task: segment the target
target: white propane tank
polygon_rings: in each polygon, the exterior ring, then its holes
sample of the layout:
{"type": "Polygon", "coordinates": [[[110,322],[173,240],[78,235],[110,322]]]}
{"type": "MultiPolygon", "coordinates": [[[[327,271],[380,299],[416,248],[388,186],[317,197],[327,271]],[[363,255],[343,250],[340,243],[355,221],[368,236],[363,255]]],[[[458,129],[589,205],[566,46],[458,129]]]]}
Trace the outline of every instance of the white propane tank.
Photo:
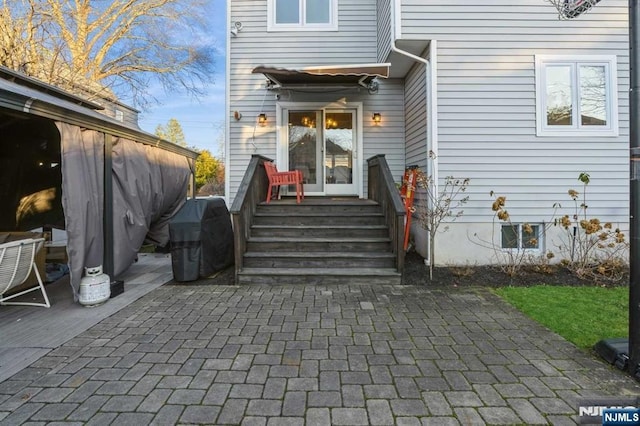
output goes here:
{"type": "Polygon", "coordinates": [[[91,306],[103,303],[110,298],[110,279],[108,275],[103,273],[102,269],[102,265],[90,268],[85,267],[85,276],[81,279],[79,293],[79,303],[86,306],[91,306]]]}

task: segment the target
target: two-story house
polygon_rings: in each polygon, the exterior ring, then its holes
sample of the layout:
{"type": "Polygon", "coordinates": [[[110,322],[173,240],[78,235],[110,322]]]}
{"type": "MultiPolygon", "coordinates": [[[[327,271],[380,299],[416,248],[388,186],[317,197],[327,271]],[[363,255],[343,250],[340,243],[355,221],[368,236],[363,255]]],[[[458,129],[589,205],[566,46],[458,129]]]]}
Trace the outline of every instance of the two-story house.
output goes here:
{"type": "MultiPolygon", "coordinates": [[[[418,165],[441,185],[445,176],[470,178],[464,214],[437,237],[437,264],[495,263],[495,250],[477,241],[490,241],[498,250],[515,248],[504,244],[506,231],[494,219],[491,191],[507,197],[507,207],[515,226],[530,222],[537,237],[530,245],[517,230],[516,246],[541,254],[555,245],[554,229],[543,232],[557,202],[570,207],[569,188],[581,189],[577,177],[583,171],[591,176],[588,197],[589,214],[628,228],[628,22],[627,1],[607,0],[574,20],[559,20],[557,10],[545,0],[500,1],[360,0],[232,0],[227,7],[230,26],[227,62],[227,201],[236,202],[253,154],[273,159],[280,170],[297,169],[304,173],[305,203],[315,196],[372,198],[368,158],[383,154],[395,183],[400,181],[406,166],[418,165]]],[[[416,246],[428,257],[425,238],[416,238],[416,246]]]]}

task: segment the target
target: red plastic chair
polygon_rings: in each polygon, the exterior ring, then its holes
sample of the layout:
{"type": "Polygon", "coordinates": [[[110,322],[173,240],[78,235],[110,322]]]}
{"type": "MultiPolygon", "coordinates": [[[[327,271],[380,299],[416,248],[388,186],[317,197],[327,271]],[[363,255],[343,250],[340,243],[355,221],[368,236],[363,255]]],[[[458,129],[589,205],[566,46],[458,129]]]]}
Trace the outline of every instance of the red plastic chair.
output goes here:
{"type": "Polygon", "coordinates": [[[265,167],[269,182],[268,190],[266,200],[268,204],[272,197],[272,188],[275,188],[275,194],[280,200],[279,187],[285,185],[285,186],[292,185],[296,185],[296,197],[297,203],[301,203],[301,199],[304,199],[303,181],[303,176],[301,171],[297,170],[282,172],[278,172],[274,162],[264,162],[265,167]]]}

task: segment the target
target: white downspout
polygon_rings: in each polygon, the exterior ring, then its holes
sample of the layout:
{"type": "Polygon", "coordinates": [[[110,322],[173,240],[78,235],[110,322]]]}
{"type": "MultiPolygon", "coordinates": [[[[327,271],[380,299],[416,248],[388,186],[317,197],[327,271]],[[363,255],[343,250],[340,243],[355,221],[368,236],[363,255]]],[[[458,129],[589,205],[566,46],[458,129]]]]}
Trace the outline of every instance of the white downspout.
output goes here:
{"type": "Polygon", "coordinates": [[[427,73],[426,92],[427,90],[427,114],[428,118],[427,129],[427,151],[429,156],[429,148],[433,153],[433,157],[431,160],[431,169],[427,171],[433,178],[433,187],[436,195],[438,193],[439,171],[438,164],[439,158],[438,145],[438,100],[437,96],[438,92],[437,81],[437,40],[431,40],[429,46],[429,57],[430,67],[427,73]],[[431,143],[429,147],[429,140],[431,143]]]}
{"type": "MultiPolygon", "coordinates": [[[[392,0],[390,25],[391,31],[391,51],[410,58],[425,65],[425,84],[426,90],[425,97],[427,105],[427,115],[426,119],[427,135],[426,145],[427,153],[427,175],[432,176],[432,183],[431,188],[435,197],[438,193],[438,134],[437,111],[437,40],[431,40],[429,44],[429,50],[428,59],[423,58],[401,49],[397,47],[396,42],[401,36],[401,7],[400,0],[392,0]]],[[[432,247],[429,246],[427,251],[430,258],[432,254],[432,247]]],[[[425,263],[429,264],[429,259],[425,259],[425,263]]]]}

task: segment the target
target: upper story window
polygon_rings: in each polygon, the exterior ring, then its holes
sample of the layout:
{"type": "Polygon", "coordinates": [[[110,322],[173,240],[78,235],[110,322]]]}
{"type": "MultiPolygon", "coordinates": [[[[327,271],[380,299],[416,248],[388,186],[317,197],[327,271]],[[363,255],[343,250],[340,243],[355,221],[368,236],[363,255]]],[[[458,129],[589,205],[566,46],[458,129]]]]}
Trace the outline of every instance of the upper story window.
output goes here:
{"type": "Polygon", "coordinates": [[[536,55],[536,94],[537,114],[537,136],[618,136],[616,56],[558,56],[536,55]]]}
{"type": "Polygon", "coordinates": [[[303,30],[326,31],[334,31],[338,29],[337,18],[337,0],[268,0],[268,31],[298,31],[303,30]]]}

